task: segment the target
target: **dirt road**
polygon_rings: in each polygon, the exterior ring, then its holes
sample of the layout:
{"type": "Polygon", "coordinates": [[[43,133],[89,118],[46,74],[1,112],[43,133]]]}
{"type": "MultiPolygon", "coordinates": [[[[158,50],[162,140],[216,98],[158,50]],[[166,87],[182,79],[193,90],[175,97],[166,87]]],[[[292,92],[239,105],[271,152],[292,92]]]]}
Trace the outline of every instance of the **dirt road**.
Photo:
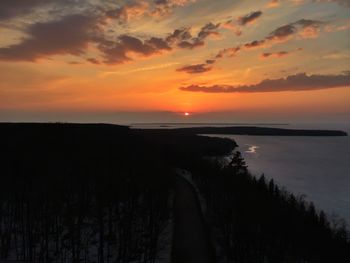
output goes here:
{"type": "Polygon", "coordinates": [[[207,228],[204,221],[203,216],[197,194],[193,186],[185,179],[179,176],[176,181],[175,189],[174,210],[174,229],[173,236],[172,259],[172,263],[215,263],[214,251],[211,244],[207,228]]]}

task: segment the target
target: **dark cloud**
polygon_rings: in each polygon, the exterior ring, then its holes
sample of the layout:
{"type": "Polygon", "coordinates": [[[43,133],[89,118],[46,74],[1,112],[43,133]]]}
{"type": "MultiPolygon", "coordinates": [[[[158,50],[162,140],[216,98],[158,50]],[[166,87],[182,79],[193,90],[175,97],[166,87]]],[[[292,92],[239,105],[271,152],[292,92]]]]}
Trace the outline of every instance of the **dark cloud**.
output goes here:
{"type": "Polygon", "coordinates": [[[59,20],[33,24],[26,29],[28,37],[22,40],[22,42],[6,47],[0,49],[0,60],[21,61],[34,61],[41,58],[59,54],[66,54],[79,55],[83,54],[87,47],[88,43],[92,40],[93,36],[98,30],[96,19],[82,15],[73,15],[64,17],[59,20]]]}
{"type": "Polygon", "coordinates": [[[267,52],[262,54],[261,56],[262,58],[275,57],[281,57],[286,56],[291,53],[287,51],[280,51],[278,52],[267,52]]]}
{"type": "Polygon", "coordinates": [[[163,5],[168,3],[168,0],[154,0],[154,3],[158,5],[163,5]]]}
{"type": "Polygon", "coordinates": [[[225,56],[230,57],[234,57],[241,49],[241,47],[237,46],[239,47],[228,48],[220,50],[216,56],[216,59],[223,58],[225,56]]]}
{"type": "Polygon", "coordinates": [[[152,37],[145,39],[141,39],[137,37],[128,35],[119,35],[115,41],[107,36],[103,30],[103,18],[100,14],[95,17],[90,17],[82,15],[73,15],[62,17],[58,20],[36,23],[29,26],[25,31],[28,36],[19,43],[11,45],[7,47],[0,48],[0,60],[11,61],[35,61],[41,58],[46,58],[53,55],[63,54],[69,54],[79,56],[85,55],[89,43],[95,45],[102,55],[102,59],[95,60],[87,59],[88,62],[96,64],[103,62],[107,64],[115,64],[124,63],[132,60],[131,53],[146,57],[176,48],[192,49],[204,45],[206,38],[217,33],[219,26],[209,23],[201,28],[196,37],[192,36],[189,28],[178,29],[165,38],[152,37]]]}
{"type": "MultiPolygon", "coordinates": [[[[235,57],[237,53],[243,50],[247,49],[260,48],[268,46],[273,44],[276,42],[286,41],[290,37],[296,35],[297,33],[306,38],[316,36],[321,26],[325,24],[324,22],[314,20],[302,19],[295,22],[279,27],[271,32],[270,34],[263,39],[251,41],[246,43],[241,46],[232,47],[223,49],[218,52],[213,61],[216,62],[216,60],[226,57],[235,57]]],[[[282,51],[281,52],[271,53],[263,53],[261,57],[263,58],[272,57],[280,57],[288,55],[292,52],[282,51]]],[[[249,19],[254,19],[251,17],[258,17],[262,14],[258,15],[247,15],[245,21],[249,21],[249,19]]],[[[183,48],[193,48],[193,43],[187,42],[184,42],[189,45],[188,47],[184,46],[183,48]]],[[[214,30],[215,29],[220,26],[220,24],[216,25],[211,24],[210,28],[214,30]]],[[[204,41],[199,44],[204,46],[204,41]]],[[[254,14],[260,11],[250,13],[254,14]]],[[[201,73],[200,71],[195,73],[201,73]]],[[[205,28],[207,27],[203,27],[202,30],[205,28]]],[[[198,64],[201,65],[206,65],[204,64],[198,64]]]]}
{"type": "Polygon", "coordinates": [[[225,56],[232,57],[239,51],[241,51],[243,47],[245,49],[262,48],[271,45],[275,43],[287,41],[291,37],[296,36],[294,35],[299,34],[305,38],[316,37],[321,28],[325,23],[321,21],[311,20],[306,19],[302,19],[295,22],[279,27],[274,30],[267,36],[264,39],[251,41],[246,43],[241,46],[231,48],[227,48],[222,50],[218,52],[217,58],[221,58],[225,56]]]}
{"type": "Polygon", "coordinates": [[[191,39],[192,37],[191,33],[190,32],[190,28],[183,28],[179,29],[174,30],[174,32],[167,37],[166,40],[169,44],[173,44],[177,42],[186,41],[191,39]]]}
{"type": "Polygon", "coordinates": [[[101,64],[99,60],[95,58],[87,58],[86,60],[91,63],[97,65],[101,64]]]}
{"type": "Polygon", "coordinates": [[[0,0],[0,20],[4,20],[14,18],[20,16],[31,14],[36,8],[50,6],[58,8],[58,9],[62,7],[84,5],[83,1],[79,0],[0,0]]]}
{"type": "MultiPolygon", "coordinates": [[[[319,3],[327,3],[331,2],[338,3],[340,5],[350,7],[350,1],[348,0],[312,0],[312,2],[319,3]]],[[[279,5],[282,0],[270,0],[269,7],[274,7],[279,5]]],[[[290,1],[292,0],[288,0],[290,1]]],[[[300,2],[302,2],[301,0],[300,2]]]]}
{"type": "Polygon", "coordinates": [[[244,43],[244,47],[249,49],[250,48],[257,48],[263,46],[264,46],[264,45],[266,41],[264,40],[254,40],[254,41],[246,43],[245,45],[244,43]]]}
{"type": "Polygon", "coordinates": [[[273,57],[278,58],[284,57],[296,52],[299,51],[303,50],[302,48],[298,48],[298,49],[290,51],[286,51],[272,52],[266,52],[261,54],[261,58],[269,58],[273,57]]]}
{"type": "Polygon", "coordinates": [[[236,55],[240,50],[242,48],[238,47],[234,47],[236,48],[229,48],[221,50],[215,57],[214,59],[209,59],[204,62],[206,63],[192,65],[188,65],[181,68],[177,69],[177,71],[181,71],[189,73],[203,73],[212,70],[213,66],[217,61],[217,60],[222,58],[225,56],[232,57],[236,55]]]}
{"type": "Polygon", "coordinates": [[[177,69],[177,71],[181,72],[185,72],[191,74],[197,74],[207,72],[212,70],[213,66],[217,61],[216,59],[208,59],[210,60],[206,60],[205,63],[200,64],[188,65],[182,67],[177,69]]]}
{"type": "Polygon", "coordinates": [[[244,16],[238,18],[237,21],[240,25],[245,25],[249,23],[251,23],[257,20],[262,14],[262,12],[260,11],[254,11],[256,12],[252,12],[244,16]]]}
{"type": "Polygon", "coordinates": [[[19,17],[25,15],[31,14],[40,9],[47,8],[48,12],[55,13],[64,13],[67,15],[64,10],[71,10],[76,7],[85,10],[84,12],[88,10],[94,12],[94,13],[102,11],[106,17],[120,20],[122,22],[126,22],[132,18],[139,17],[146,15],[151,16],[163,16],[172,13],[173,9],[180,6],[184,6],[195,1],[191,0],[135,0],[115,1],[97,0],[93,1],[85,0],[0,0],[0,20],[4,20],[19,17]]]}
{"type": "Polygon", "coordinates": [[[1,0],[0,3],[0,19],[9,19],[18,16],[27,14],[31,12],[36,7],[41,5],[45,5],[49,3],[54,2],[54,0],[30,0],[32,1],[24,0],[1,0]]]}
{"type": "Polygon", "coordinates": [[[271,92],[294,91],[320,90],[325,89],[344,87],[350,87],[350,74],[332,75],[308,75],[304,73],[300,73],[302,74],[292,75],[285,78],[271,80],[267,79],[257,84],[239,86],[223,85],[205,86],[193,85],[185,87],[181,87],[180,90],[185,91],[197,92],[216,93],[252,93],[271,92]]]}
{"type": "Polygon", "coordinates": [[[196,64],[194,65],[190,65],[182,67],[177,69],[177,71],[181,72],[185,72],[190,74],[194,74],[203,73],[211,70],[213,68],[210,66],[207,65],[209,64],[196,64]]]}
{"type": "Polygon", "coordinates": [[[197,0],[155,0],[153,1],[155,5],[153,9],[151,10],[150,15],[157,16],[163,16],[172,13],[173,9],[177,7],[184,6],[196,1],[197,0]]]}
{"type": "Polygon", "coordinates": [[[217,61],[213,59],[211,60],[206,60],[206,64],[213,64],[217,61]]]}
{"type": "Polygon", "coordinates": [[[312,37],[316,36],[321,26],[325,24],[324,22],[314,20],[302,19],[295,22],[279,27],[271,32],[265,39],[259,40],[255,40],[251,42],[244,44],[244,48],[259,48],[273,43],[274,41],[277,42],[285,41],[289,38],[299,33],[305,38],[312,37]]]}
{"type": "Polygon", "coordinates": [[[269,36],[265,39],[273,40],[271,39],[274,39],[282,40],[296,33],[297,32],[297,28],[292,24],[288,24],[280,27],[271,32],[269,36]]]}
{"type": "Polygon", "coordinates": [[[254,22],[260,17],[261,17],[263,13],[260,11],[255,11],[253,12],[252,12],[243,16],[239,17],[236,19],[231,19],[222,24],[222,27],[230,30],[234,32],[236,36],[241,36],[242,34],[242,27],[254,22]]]}
{"type": "MultiPolygon", "coordinates": [[[[69,54],[79,56],[84,55],[89,44],[96,44],[98,48],[102,53],[106,63],[111,64],[123,63],[132,59],[127,54],[131,52],[144,56],[148,56],[172,49],[167,41],[161,38],[152,37],[144,40],[131,36],[125,35],[118,36],[117,41],[110,40],[105,37],[101,25],[101,17],[89,17],[82,15],[71,15],[63,17],[59,20],[52,21],[33,24],[27,28],[25,32],[28,36],[19,43],[6,47],[0,48],[0,60],[13,61],[35,61],[38,59],[60,54],[69,54]]],[[[91,63],[98,64],[100,60],[86,59],[91,63]]]]}
{"type": "Polygon", "coordinates": [[[76,61],[70,61],[66,63],[69,63],[67,64],[74,65],[79,65],[83,63],[76,61]]]}
{"type": "MultiPolygon", "coordinates": [[[[273,40],[282,41],[293,35],[294,35],[299,32],[312,33],[317,33],[317,32],[322,25],[326,23],[323,22],[314,20],[302,19],[292,23],[288,24],[280,27],[271,32],[266,38],[266,40],[273,40]],[[311,30],[309,31],[302,31],[304,30],[311,30]]],[[[304,36],[307,37],[307,35],[304,36]]]]}
{"type": "Polygon", "coordinates": [[[135,16],[150,15],[153,7],[171,8],[185,5],[195,0],[181,0],[131,1],[126,1],[120,4],[109,1],[61,0],[0,0],[0,19],[15,17],[22,14],[33,12],[38,8],[48,5],[55,8],[48,9],[49,14],[57,18],[49,21],[39,22],[29,25],[22,31],[26,36],[18,43],[0,48],[0,60],[7,61],[35,61],[42,58],[47,58],[54,55],[62,55],[69,54],[82,57],[86,61],[96,64],[100,63],[115,64],[132,60],[132,53],[146,57],[176,48],[187,49],[193,49],[204,45],[207,38],[214,35],[218,35],[219,24],[208,23],[200,29],[196,36],[192,36],[189,28],[178,29],[165,38],[154,37],[142,38],[125,34],[116,37],[111,35],[117,34],[113,29],[106,27],[108,18],[114,18],[124,22],[135,16]],[[101,52],[96,59],[87,58],[85,53],[89,45],[94,45],[101,52]],[[84,14],[62,15],[74,5],[85,8],[73,10],[80,11],[85,10],[84,14]],[[62,9],[57,7],[64,7],[64,11],[56,11],[62,9]]]}
{"type": "Polygon", "coordinates": [[[105,63],[110,64],[115,64],[124,63],[132,60],[128,54],[133,53],[143,56],[149,56],[160,53],[164,51],[169,51],[172,49],[164,39],[158,38],[153,37],[146,40],[142,40],[138,38],[131,36],[126,35],[122,35],[118,37],[118,41],[114,42],[109,41],[105,41],[99,44],[98,48],[103,54],[105,58],[105,63]]]}
{"type": "Polygon", "coordinates": [[[216,24],[214,24],[210,22],[211,23],[209,23],[202,27],[197,36],[198,39],[203,40],[212,35],[217,36],[220,34],[216,31],[219,29],[220,25],[220,23],[216,24]]]}
{"type": "Polygon", "coordinates": [[[205,44],[205,42],[196,38],[194,39],[192,40],[194,41],[182,41],[178,43],[178,47],[181,48],[188,49],[192,49],[206,45],[205,44]]]}
{"type": "Polygon", "coordinates": [[[197,47],[203,46],[205,43],[203,40],[197,37],[193,37],[190,31],[190,28],[183,28],[181,29],[177,29],[171,34],[166,38],[166,40],[169,44],[170,45],[175,45],[180,48],[187,49],[193,49],[197,47]]]}
{"type": "Polygon", "coordinates": [[[192,29],[188,27],[187,28],[177,29],[171,34],[166,38],[166,40],[169,44],[170,45],[176,45],[180,48],[187,49],[192,49],[203,46],[205,45],[205,41],[208,37],[213,36],[217,36],[219,35],[218,30],[221,24],[217,24],[209,23],[207,24],[201,28],[196,37],[193,37],[190,31],[192,29]]]}
{"type": "Polygon", "coordinates": [[[144,1],[134,1],[130,2],[130,1],[122,5],[113,9],[111,9],[107,10],[105,14],[108,18],[119,19],[121,23],[126,22],[127,22],[132,19],[137,17],[141,17],[146,14],[149,10],[149,6],[148,2],[144,1]]]}

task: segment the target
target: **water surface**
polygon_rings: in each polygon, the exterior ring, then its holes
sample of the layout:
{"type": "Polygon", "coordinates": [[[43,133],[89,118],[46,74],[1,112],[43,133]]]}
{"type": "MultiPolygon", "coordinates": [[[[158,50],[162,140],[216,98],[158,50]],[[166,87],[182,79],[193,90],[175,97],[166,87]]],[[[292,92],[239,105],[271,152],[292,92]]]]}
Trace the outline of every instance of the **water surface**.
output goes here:
{"type": "Polygon", "coordinates": [[[344,218],[350,224],[350,137],[288,137],[266,136],[226,135],[222,137],[233,138],[239,145],[239,149],[242,153],[248,165],[251,172],[256,175],[264,173],[266,177],[274,179],[279,185],[296,194],[305,195],[307,200],[314,202],[318,208],[325,210],[329,214],[337,214],[344,218]]]}

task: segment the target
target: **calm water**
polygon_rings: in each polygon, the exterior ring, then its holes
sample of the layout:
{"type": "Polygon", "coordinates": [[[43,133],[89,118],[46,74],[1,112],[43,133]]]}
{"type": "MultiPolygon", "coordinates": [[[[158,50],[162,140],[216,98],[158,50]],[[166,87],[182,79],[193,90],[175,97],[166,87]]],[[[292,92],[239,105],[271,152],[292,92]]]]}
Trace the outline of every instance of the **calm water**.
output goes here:
{"type": "MultiPolygon", "coordinates": [[[[338,215],[346,220],[349,227],[350,223],[350,137],[285,137],[263,136],[254,136],[226,135],[222,137],[233,138],[239,145],[239,149],[242,153],[248,165],[251,172],[256,175],[264,173],[266,177],[273,179],[288,190],[296,194],[305,195],[307,200],[314,202],[317,207],[324,210],[330,215],[334,214],[338,215]]],[[[339,127],[337,128],[347,131],[350,135],[348,127],[339,127]]],[[[311,127],[299,126],[297,128],[313,128],[311,127]]],[[[328,128],[319,126],[316,128],[328,128]]],[[[327,126],[329,129],[336,128],[327,126]]]]}

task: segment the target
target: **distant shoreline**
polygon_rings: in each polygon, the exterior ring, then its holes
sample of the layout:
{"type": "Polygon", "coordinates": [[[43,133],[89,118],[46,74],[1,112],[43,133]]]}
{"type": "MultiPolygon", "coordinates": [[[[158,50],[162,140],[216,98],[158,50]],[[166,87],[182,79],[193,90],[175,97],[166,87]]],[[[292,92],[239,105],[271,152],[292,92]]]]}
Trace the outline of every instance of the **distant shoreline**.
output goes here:
{"type": "Polygon", "coordinates": [[[203,126],[204,125],[208,126],[213,125],[217,126],[218,125],[222,126],[220,125],[231,126],[229,125],[236,126],[238,125],[243,126],[241,125],[248,126],[264,125],[275,126],[287,126],[291,124],[287,123],[226,123],[222,122],[224,123],[217,122],[219,123],[197,122],[191,123],[187,122],[183,123],[184,122],[155,122],[153,123],[132,123],[128,125],[131,126],[138,126],[143,125],[147,126],[158,125],[170,125],[168,126],[182,125],[186,126],[197,125],[203,126]]]}
{"type": "Polygon", "coordinates": [[[334,136],[349,136],[346,132],[338,130],[317,130],[295,129],[273,128],[266,127],[246,126],[234,126],[232,127],[203,127],[187,128],[153,129],[133,129],[136,130],[141,130],[144,132],[168,133],[197,134],[209,134],[232,135],[243,135],[266,136],[327,136],[325,137],[334,136]]]}
{"type": "Polygon", "coordinates": [[[193,127],[177,128],[167,127],[167,129],[161,128],[139,128],[122,125],[109,124],[99,123],[100,124],[87,123],[83,124],[79,123],[10,123],[0,122],[0,128],[3,128],[13,126],[22,126],[47,127],[54,128],[55,126],[66,125],[80,127],[88,126],[98,128],[114,126],[127,130],[131,130],[135,132],[150,134],[150,133],[157,134],[163,134],[175,133],[184,135],[189,134],[193,135],[206,134],[235,135],[243,135],[266,136],[323,136],[327,137],[332,136],[348,136],[347,132],[339,130],[303,129],[296,129],[274,128],[268,127],[246,126],[215,127],[193,127]]]}

